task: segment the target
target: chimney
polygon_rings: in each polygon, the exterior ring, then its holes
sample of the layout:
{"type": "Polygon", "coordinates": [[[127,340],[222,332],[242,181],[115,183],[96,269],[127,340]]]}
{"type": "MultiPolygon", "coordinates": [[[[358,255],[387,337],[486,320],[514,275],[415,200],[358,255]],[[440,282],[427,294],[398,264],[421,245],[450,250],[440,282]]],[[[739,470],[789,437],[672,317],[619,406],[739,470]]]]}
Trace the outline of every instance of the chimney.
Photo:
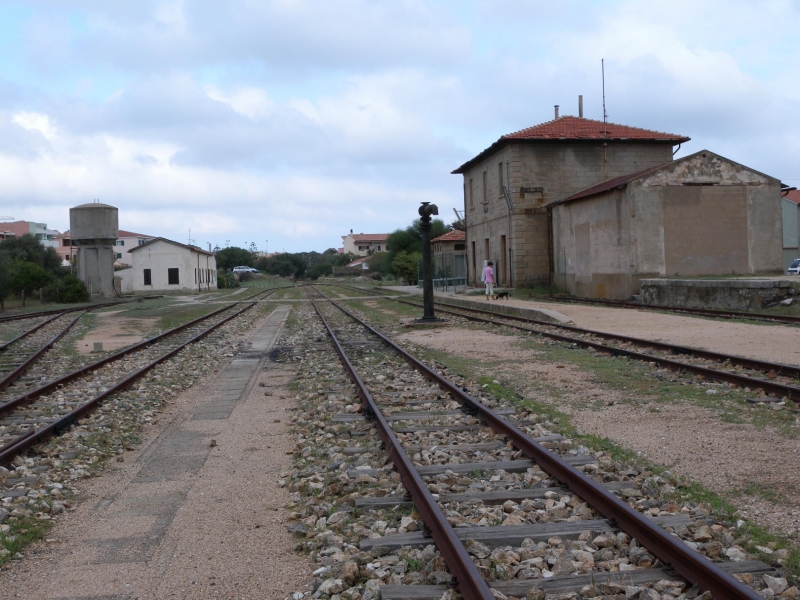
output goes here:
{"type": "Polygon", "coordinates": [[[578,95],[578,100],[579,118],[583,118],[583,99],[582,95],[578,95]]]}
{"type": "Polygon", "coordinates": [[[208,251],[211,252],[211,244],[212,243],[208,242],[208,251]]]}
{"type": "Polygon", "coordinates": [[[554,107],[555,111],[555,119],[558,119],[559,117],[559,105],[555,105],[554,107]]]}
{"type": "Polygon", "coordinates": [[[351,229],[350,232],[351,236],[353,233],[353,229],[351,229]]]}

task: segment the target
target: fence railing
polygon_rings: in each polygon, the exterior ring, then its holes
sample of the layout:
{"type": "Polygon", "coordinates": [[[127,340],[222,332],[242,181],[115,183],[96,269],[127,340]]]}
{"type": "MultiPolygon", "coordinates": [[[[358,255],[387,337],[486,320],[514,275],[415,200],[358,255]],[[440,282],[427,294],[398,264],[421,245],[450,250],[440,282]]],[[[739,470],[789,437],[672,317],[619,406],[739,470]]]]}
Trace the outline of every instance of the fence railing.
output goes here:
{"type": "MultiPolygon", "coordinates": [[[[433,255],[432,259],[433,265],[433,282],[434,288],[442,291],[465,292],[467,283],[467,262],[465,253],[438,253],[433,255]]],[[[422,287],[422,260],[420,259],[418,263],[418,287],[422,287]]]]}

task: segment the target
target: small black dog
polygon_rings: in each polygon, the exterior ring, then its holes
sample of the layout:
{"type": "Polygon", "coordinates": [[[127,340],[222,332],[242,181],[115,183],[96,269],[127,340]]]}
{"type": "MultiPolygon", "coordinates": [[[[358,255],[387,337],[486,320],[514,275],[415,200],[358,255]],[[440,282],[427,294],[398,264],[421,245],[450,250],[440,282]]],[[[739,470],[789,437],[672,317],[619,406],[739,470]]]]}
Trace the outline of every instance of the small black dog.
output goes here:
{"type": "Polygon", "coordinates": [[[510,296],[508,291],[499,291],[501,292],[497,292],[494,296],[494,300],[497,300],[504,299],[508,300],[510,296]]]}

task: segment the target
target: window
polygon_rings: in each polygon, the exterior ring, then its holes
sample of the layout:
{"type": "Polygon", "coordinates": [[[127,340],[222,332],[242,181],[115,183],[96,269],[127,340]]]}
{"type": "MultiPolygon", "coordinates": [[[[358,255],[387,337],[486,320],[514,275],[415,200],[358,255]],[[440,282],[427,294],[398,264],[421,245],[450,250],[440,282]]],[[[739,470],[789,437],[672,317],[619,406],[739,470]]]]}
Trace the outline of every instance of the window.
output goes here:
{"type": "Polygon", "coordinates": [[[197,283],[198,283],[198,271],[196,267],[194,270],[194,282],[197,283]]]}
{"type": "Polygon", "coordinates": [[[502,195],[502,189],[504,185],[503,168],[504,165],[503,162],[498,162],[498,196],[502,195]]]}
{"type": "Polygon", "coordinates": [[[151,278],[151,269],[145,269],[143,270],[144,280],[144,285],[148,285],[146,286],[152,285],[151,278]]]}
{"type": "Polygon", "coordinates": [[[482,193],[483,193],[482,201],[484,204],[488,202],[487,187],[487,173],[485,170],[482,175],[483,177],[482,193]]]}
{"type": "Polygon", "coordinates": [[[168,268],[168,285],[175,285],[179,284],[179,268],[168,268]]]}
{"type": "Polygon", "coordinates": [[[115,246],[124,246],[124,240],[116,240],[115,242],[115,246]]]}
{"type": "Polygon", "coordinates": [[[469,206],[472,210],[474,207],[473,184],[473,180],[471,178],[469,181],[468,191],[469,199],[469,206]]]}
{"type": "Polygon", "coordinates": [[[146,240],[140,239],[138,241],[138,245],[142,245],[146,243],[146,240]]]}
{"type": "Polygon", "coordinates": [[[116,257],[117,259],[121,259],[122,257],[122,253],[116,253],[116,257]]]}
{"type": "Polygon", "coordinates": [[[473,273],[475,273],[476,269],[476,242],[472,240],[471,244],[472,256],[472,263],[473,273]]]}
{"type": "Polygon", "coordinates": [[[454,247],[454,251],[461,251],[465,250],[465,244],[455,244],[454,247]]]}
{"type": "Polygon", "coordinates": [[[381,247],[379,244],[377,247],[377,251],[381,251],[381,247]]]}

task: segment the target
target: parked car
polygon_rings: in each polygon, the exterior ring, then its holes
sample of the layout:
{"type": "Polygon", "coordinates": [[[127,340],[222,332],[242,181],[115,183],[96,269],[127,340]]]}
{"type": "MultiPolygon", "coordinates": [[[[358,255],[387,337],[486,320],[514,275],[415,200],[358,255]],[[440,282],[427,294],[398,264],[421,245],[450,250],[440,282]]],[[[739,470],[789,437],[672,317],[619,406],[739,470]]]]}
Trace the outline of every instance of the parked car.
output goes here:
{"type": "Polygon", "coordinates": [[[237,266],[232,269],[233,274],[234,273],[256,273],[259,271],[256,269],[251,267],[245,266],[237,266]]]}
{"type": "Polygon", "coordinates": [[[787,274],[792,275],[800,275],[800,258],[795,258],[797,259],[793,259],[788,269],[787,270],[787,274]]]}

